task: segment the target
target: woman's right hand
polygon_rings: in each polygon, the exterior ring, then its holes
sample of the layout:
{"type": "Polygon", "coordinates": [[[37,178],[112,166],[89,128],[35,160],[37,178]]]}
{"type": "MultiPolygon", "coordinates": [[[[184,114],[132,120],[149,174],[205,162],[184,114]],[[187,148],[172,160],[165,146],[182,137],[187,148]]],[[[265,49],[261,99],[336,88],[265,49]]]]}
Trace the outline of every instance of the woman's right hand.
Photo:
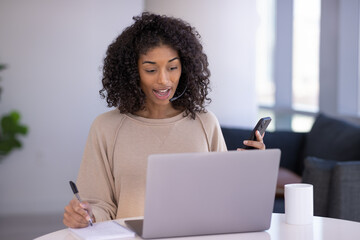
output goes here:
{"type": "MultiPolygon", "coordinates": [[[[63,222],[67,227],[74,228],[80,228],[87,227],[89,224],[90,217],[93,216],[91,206],[88,202],[84,202],[86,201],[80,203],[77,199],[72,199],[66,207],[65,207],[64,211],[63,222]]],[[[93,222],[95,222],[93,217],[92,218],[93,222]]]]}

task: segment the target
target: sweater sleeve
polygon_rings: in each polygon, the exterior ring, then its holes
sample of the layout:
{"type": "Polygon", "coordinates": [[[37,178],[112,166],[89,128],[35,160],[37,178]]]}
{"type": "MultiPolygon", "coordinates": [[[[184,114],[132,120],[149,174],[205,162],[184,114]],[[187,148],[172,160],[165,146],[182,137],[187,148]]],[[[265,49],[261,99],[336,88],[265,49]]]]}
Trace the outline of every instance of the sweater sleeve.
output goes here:
{"type": "Polygon", "coordinates": [[[111,159],[111,145],[109,139],[112,137],[107,136],[106,126],[99,117],[94,122],[91,127],[84,151],[83,157],[78,176],[77,183],[79,187],[80,194],[83,200],[87,201],[91,204],[93,213],[97,222],[115,219],[117,207],[116,201],[114,195],[114,178],[112,172],[111,159]]]}
{"type": "Polygon", "coordinates": [[[209,147],[209,151],[214,152],[227,151],[227,147],[222,133],[220,125],[216,117],[212,112],[208,111],[207,113],[198,115],[203,126],[205,132],[207,136],[208,145],[209,147]]]}

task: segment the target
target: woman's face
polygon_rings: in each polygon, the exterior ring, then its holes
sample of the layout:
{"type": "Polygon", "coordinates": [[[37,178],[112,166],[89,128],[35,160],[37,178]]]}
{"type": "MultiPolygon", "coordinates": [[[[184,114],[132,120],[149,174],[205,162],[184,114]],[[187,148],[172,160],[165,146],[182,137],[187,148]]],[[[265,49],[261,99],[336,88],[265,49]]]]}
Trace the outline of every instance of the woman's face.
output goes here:
{"type": "Polygon", "coordinates": [[[140,76],[140,85],[142,90],[146,96],[146,103],[147,107],[157,107],[163,105],[171,105],[169,101],[174,95],[181,75],[181,64],[179,56],[176,50],[167,45],[160,45],[160,46],[150,49],[146,54],[140,55],[138,62],[138,68],[140,76]]]}

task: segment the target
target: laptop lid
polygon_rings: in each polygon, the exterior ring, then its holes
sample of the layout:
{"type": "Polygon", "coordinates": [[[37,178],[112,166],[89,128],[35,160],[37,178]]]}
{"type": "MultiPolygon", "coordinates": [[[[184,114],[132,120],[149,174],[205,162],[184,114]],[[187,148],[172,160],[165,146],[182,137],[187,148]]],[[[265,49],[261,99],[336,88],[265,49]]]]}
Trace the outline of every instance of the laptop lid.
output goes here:
{"type": "MultiPolygon", "coordinates": [[[[258,150],[200,153],[162,154],[148,156],[146,191],[144,221],[136,223],[143,238],[157,238],[215,234],[261,231],[269,229],[271,221],[280,157],[280,150],[276,149],[258,150]]],[[[132,225],[128,220],[127,224],[132,225]]]]}

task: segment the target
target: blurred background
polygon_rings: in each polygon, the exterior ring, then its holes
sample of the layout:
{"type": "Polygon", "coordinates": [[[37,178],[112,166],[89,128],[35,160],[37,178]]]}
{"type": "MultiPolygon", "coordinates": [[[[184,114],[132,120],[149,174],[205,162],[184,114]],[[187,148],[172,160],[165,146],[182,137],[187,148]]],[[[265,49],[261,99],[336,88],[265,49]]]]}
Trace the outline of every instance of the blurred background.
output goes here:
{"type": "Polygon", "coordinates": [[[359,0],[172,0],[62,0],[0,0],[0,64],[5,64],[6,68],[0,72],[1,82],[0,116],[15,110],[21,114],[20,122],[28,127],[28,133],[20,138],[23,145],[21,149],[12,152],[0,161],[0,239],[30,239],[65,227],[62,223],[63,208],[73,196],[67,181],[76,179],[90,125],[96,116],[109,110],[97,92],[101,89],[101,69],[107,47],[124,29],[133,22],[132,17],[146,11],[182,18],[196,28],[202,37],[202,42],[210,64],[212,88],[211,96],[212,102],[208,108],[216,114],[222,126],[253,128],[259,117],[270,116],[274,119],[269,130],[290,129],[294,131],[309,131],[316,115],[320,112],[358,122],[360,110],[359,55],[359,0]]]}

